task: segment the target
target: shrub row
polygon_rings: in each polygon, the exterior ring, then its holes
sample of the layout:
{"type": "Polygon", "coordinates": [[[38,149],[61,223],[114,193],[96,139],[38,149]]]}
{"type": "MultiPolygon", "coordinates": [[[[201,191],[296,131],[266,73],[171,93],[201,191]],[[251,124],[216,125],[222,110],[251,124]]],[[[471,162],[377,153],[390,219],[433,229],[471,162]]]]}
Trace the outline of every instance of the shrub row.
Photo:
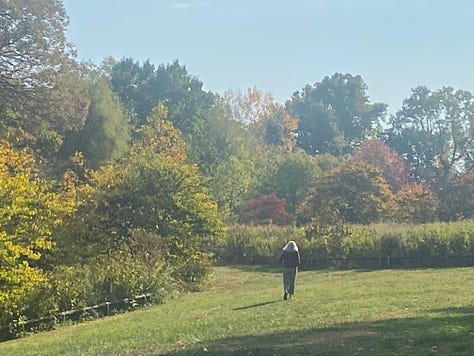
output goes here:
{"type": "Polygon", "coordinates": [[[313,235],[304,229],[296,227],[258,226],[235,226],[228,228],[225,239],[217,252],[221,260],[229,263],[277,265],[283,247],[288,240],[295,240],[300,247],[303,267],[310,268],[323,268],[331,266],[358,268],[399,267],[432,267],[474,265],[474,220],[454,223],[435,223],[418,225],[378,224],[359,226],[351,226],[344,229],[335,229],[331,232],[320,235],[313,235]]]}
{"type": "MultiPolygon", "coordinates": [[[[91,316],[89,312],[81,313],[80,311],[94,305],[106,305],[105,302],[113,302],[107,310],[107,314],[129,309],[129,306],[115,302],[138,295],[149,295],[154,303],[160,303],[164,298],[186,290],[195,288],[191,282],[187,284],[174,276],[178,273],[205,273],[205,271],[195,271],[197,265],[202,269],[206,269],[206,264],[190,263],[187,269],[176,267],[172,268],[157,264],[149,265],[124,253],[117,252],[113,255],[90,259],[87,264],[59,265],[44,273],[44,282],[38,285],[35,289],[31,290],[23,301],[26,305],[21,316],[8,321],[0,326],[0,341],[19,336],[26,330],[32,331],[56,327],[56,319],[66,311],[79,310],[67,319],[73,321],[75,316],[80,319],[91,316]],[[42,322],[29,324],[28,329],[24,327],[25,321],[40,320],[42,322]]],[[[104,310],[97,308],[91,312],[100,316],[104,310]]]]}

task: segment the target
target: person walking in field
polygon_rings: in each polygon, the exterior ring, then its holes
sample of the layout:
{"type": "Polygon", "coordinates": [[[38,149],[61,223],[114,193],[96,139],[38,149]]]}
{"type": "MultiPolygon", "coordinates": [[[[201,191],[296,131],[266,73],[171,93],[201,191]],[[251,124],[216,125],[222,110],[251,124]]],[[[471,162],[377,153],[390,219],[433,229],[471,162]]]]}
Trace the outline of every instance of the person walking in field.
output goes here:
{"type": "Polygon", "coordinates": [[[293,241],[289,241],[283,249],[283,252],[280,258],[280,262],[282,262],[283,266],[283,282],[284,292],[283,299],[287,301],[288,297],[292,298],[294,293],[296,276],[300,262],[300,256],[297,244],[293,241]]]}

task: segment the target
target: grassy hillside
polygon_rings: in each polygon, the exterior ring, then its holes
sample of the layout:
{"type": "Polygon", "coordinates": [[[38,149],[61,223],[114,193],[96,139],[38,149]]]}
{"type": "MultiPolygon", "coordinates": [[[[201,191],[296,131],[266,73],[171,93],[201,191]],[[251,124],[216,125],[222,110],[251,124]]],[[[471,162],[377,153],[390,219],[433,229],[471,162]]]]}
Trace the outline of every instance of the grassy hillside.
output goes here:
{"type": "Polygon", "coordinates": [[[0,344],[0,355],[241,355],[340,354],[347,355],[428,354],[433,353],[474,355],[474,286],[473,282],[474,268],[364,271],[303,271],[298,274],[294,301],[283,301],[281,293],[281,276],[279,272],[260,268],[244,267],[240,268],[218,267],[207,291],[188,295],[169,301],[166,304],[108,318],[65,327],[55,330],[0,344]]]}

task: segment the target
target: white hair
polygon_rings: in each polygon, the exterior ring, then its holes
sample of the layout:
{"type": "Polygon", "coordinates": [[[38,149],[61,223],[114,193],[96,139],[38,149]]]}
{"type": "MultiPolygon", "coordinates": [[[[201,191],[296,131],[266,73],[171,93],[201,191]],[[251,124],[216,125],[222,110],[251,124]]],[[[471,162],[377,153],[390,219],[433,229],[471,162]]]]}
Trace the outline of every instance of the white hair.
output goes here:
{"type": "Polygon", "coordinates": [[[283,251],[288,252],[296,252],[298,251],[298,247],[296,243],[293,241],[289,241],[285,246],[283,249],[283,251]]]}

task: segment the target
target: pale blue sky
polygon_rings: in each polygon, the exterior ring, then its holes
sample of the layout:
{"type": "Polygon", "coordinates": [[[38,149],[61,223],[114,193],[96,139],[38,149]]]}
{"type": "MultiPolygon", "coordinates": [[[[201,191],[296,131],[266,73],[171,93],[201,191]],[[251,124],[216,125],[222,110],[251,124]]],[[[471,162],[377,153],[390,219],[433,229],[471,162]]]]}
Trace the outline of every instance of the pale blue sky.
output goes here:
{"type": "Polygon", "coordinates": [[[424,85],[433,90],[446,86],[468,90],[474,94],[474,1],[468,0],[200,0],[62,0],[71,21],[67,37],[78,49],[78,58],[100,63],[107,55],[116,58],[131,57],[142,62],[147,59],[156,65],[170,62],[176,59],[203,82],[206,90],[221,93],[228,89],[244,90],[253,86],[272,93],[278,102],[283,103],[306,84],[313,84],[336,72],[360,74],[369,88],[370,101],[389,103],[389,111],[393,113],[401,107],[402,100],[408,97],[412,87],[424,85]]]}

